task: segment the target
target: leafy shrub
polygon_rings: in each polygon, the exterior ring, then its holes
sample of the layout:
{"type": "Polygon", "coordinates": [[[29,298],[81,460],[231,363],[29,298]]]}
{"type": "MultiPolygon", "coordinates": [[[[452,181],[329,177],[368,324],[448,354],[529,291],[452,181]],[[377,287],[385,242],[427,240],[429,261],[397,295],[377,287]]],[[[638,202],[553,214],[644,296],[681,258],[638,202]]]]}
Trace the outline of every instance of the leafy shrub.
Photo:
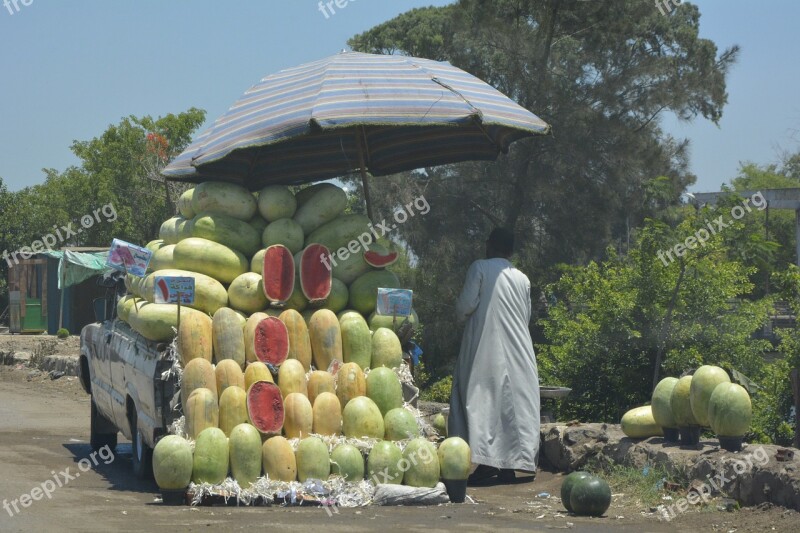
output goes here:
{"type": "Polygon", "coordinates": [[[70,336],[70,332],[65,328],[60,328],[57,332],[56,336],[60,339],[65,339],[70,336]]]}

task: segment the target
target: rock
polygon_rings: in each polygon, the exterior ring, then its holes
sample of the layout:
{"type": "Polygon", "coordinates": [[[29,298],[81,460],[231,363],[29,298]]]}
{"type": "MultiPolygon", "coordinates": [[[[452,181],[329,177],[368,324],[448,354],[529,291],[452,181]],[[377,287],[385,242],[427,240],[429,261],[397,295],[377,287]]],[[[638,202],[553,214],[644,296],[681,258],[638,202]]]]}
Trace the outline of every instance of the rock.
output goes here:
{"type": "Polygon", "coordinates": [[[63,372],[54,370],[49,372],[49,375],[51,380],[55,380],[60,378],[64,376],[66,374],[63,372]]]}

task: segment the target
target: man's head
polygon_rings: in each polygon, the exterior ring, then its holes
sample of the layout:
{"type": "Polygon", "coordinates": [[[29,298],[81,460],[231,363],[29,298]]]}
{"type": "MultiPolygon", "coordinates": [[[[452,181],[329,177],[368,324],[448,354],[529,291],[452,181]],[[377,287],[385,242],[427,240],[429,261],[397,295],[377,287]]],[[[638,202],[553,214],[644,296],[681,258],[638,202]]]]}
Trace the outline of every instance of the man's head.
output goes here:
{"type": "Polygon", "coordinates": [[[505,228],[495,228],[491,233],[486,243],[486,257],[490,259],[499,257],[506,258],[510,257],[512,255],[514,247],[514,234],[505,228]]]}

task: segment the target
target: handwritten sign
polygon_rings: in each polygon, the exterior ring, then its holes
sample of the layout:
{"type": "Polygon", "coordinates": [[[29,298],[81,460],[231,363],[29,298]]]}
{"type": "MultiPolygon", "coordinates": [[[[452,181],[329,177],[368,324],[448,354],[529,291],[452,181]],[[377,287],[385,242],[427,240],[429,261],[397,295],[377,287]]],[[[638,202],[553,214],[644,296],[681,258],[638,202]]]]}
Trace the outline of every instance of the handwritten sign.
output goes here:
{"type": "Polygon", "coordinates": [[[411,314],[412,309],[413,291],[408,289],[378,288],[377,303],[377,314],[389,316],[407,316],[411,314]]]}
{"type": "Polygon", "coordinates": [[[195,295],[195,279],[191,277],[163,276],[155,276],[154,292],[155,303],[163,304],[166,303],[179,303],[182,305],[189,305],[194,303],[195,295]]]}
{"type": "Polygon", "coordinates": [[[106,263],[111,268],[140,277],[144,277],[152,256],[152,251],[148,249],[117,239],[113,239],[106,263]]]}

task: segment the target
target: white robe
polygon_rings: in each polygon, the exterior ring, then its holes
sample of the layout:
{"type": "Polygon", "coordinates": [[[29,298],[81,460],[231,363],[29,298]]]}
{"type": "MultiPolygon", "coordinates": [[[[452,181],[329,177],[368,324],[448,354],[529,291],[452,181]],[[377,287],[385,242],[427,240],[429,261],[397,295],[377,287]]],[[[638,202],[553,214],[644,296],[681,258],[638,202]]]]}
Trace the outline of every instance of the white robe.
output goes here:
{"type": "Polygon", "coordinates": [[[540,439],[540,404],[538,370],[529,329],[531,314],[530,283],[526,275],[514,268],[507,259],[497,258],[475,261],[469,268],[465,284],[456,306],[458,321],[467,321],[458,358],[455,366],[448,424],[448,435],[461,437],[469,443],[474,463],[500,468],[535,471],[540,439]]]}

